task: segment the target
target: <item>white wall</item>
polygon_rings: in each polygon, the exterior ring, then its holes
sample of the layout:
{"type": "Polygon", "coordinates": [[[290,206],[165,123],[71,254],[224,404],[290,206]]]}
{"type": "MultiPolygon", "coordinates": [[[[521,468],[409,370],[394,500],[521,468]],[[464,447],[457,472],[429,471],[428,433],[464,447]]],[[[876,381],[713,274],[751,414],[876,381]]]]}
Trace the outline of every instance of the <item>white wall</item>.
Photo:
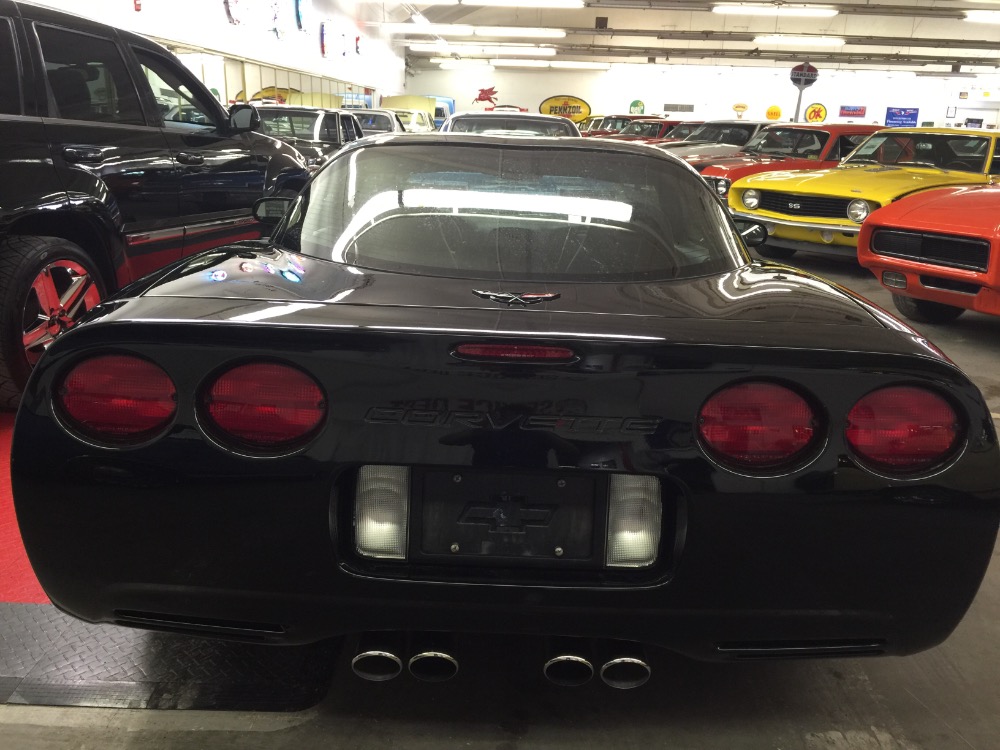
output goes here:
{"type": "MultiPolygon", "coordinates": [[[[498,103],[520,105],[536,112],[541,101],[556,95],[574,95],[587,101],[595,114],[627,113],[632,100],[643,101],[646,114],[660,114],[664,103],[694,104],[694,112],[679,116],[695,120],[734,118],[733,104],[749,105],[742,119],[763,120],[770,105],[780,106],[785,122],[794,116],[798,91],[789,80],[790,66],[779,68],[747,67],[743,68],[697,65],[642,64],[614,67],[608,71],[545,71],[498,68],[479,71],[466,69],[451,71],[425,70],[406,80],[406,94],[434,94],[455,97],[457,110],[483,108],[473,102],[481,88],[496,87],[498,103]]],[[[818,81],[803,93],[802,109],[815,102],[825,104],[830,122],[845,122],[838,114],[842,105],[867,106],[865,117],[850,118],[857,122],[884,122],[887,107],[919,107],[918,123],[933,122],[940,127],[961,117],[984,117],[984,124],[1000,125],[1000,75],[982,75],[978,78],[951,78],[917,77],[911,72],[859,71],[827,71],[820,68],[818,81]],[[957,107],[956,117],[947,117],[947,107],[957,107]],[[968,93],[968,99],[960,99],[960,92],[968,93]]]]}
{"type": "Polygon", "coordinates": [[[284,30],[281,39],[266,27],[275,25],[270,10],[272,3],[256,1],[258,7],[269,10],[251,25],[234,25],[229,22],[222,0],[140,0],[141,11],[136,11],[133,0],[34,0],[40,4],[75,13],[155,38],[204,48],[211,51],[337,79],[391,94],[402,92],[404,63],[399,48],[393,49],[367,22],[381,20],[381,12],[374,6],[348,2],[339,5],[333,0],[315,0],[312,10],[307,16],[307,31],[298,31],[294,17],[294,0],[282,0],[274,5],[278,10],[277,25],[284,30]],[[328,21],[327,57],[322,57],[319,40],[320,22],[328,21]],[[361,55],[354,53],[353,37],[361,34],[361,55]]]}

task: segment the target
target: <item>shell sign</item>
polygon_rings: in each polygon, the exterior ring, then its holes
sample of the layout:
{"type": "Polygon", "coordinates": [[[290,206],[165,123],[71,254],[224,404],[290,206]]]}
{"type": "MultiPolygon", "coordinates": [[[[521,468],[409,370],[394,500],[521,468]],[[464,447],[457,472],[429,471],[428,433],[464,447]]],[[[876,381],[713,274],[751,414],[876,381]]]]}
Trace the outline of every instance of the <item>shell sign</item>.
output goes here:
{"type": "Polygon", "coordinates": [[[778,121],[781,117],[782,111],[780,107],[776,105],[771,105],[766,111],[766,119],[772,121],[778,121]]]}
{"type": "Polygon", "coordinates": [[[539,105],[539,113],[566,117],[575,122],[581,122],[591,115],[591,109],[588,103],[578,97],[565,95],[549,97],[539,105]]]}
{"type": "Polygon", "coordinates": [[[823,105],[819,103],[815,103],[808,106],[805,112],[805,121],[808,123],[820,123],[824,122],[827,116],[827,108],[823,105]]]}

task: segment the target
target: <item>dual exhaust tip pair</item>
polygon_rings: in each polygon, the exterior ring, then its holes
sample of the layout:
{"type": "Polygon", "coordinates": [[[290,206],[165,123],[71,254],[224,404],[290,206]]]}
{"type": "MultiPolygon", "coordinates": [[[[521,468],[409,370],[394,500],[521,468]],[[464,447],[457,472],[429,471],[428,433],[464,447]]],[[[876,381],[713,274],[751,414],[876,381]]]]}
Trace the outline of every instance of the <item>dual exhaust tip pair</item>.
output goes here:
{"type": "MultiPolygon", "coordinates": [[[[570,687],[584,685],[597,674],[604,683],[616,689],[629,689],[643,686],[651,677],[651,670],[641,646],[635,643],[603,641],[594,644],[584,639],[555,639],[548,644],[546,659],[543,664],[543,675],[553,684],[570,687]]],[[[408,649],[403,634],[385,633],[363,634],[351,663],[352,669],[358,677],[371,681],[386,681],[397,677],[405,669],[401,653],[412,653],[405,666],[412,676],[424,682],[441,682],[456,676],[459,666],[450,637],[444,634],[419,634],[410,636],[408,649]]]]}

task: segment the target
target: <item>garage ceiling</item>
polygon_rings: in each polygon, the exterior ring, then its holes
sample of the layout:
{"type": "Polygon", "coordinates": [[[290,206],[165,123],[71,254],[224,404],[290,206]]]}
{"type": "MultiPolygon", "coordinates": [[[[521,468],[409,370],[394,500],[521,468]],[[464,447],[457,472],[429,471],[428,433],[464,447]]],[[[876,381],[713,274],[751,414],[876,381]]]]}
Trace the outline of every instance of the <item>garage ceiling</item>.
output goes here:
{"type": "Polygon", "coordinates": [[[937,76],[995,73],[1000,65],[1000,0],[943,0],[903,3],[854,1],[831,3],[730,3],[708,0],[589,0],[576,9],[495,7],[472,4],[492,0],[463,0],[463,4],[442,5],[402,4],[384,20],[411,23],[425,19],[435,24],[554,29],[566,32],[562,38],[534,39],[496,36],[481,28],[476,34],[453,35],[454,29],[430,27],[434,33],[419,33],[419,26],[393,33],[408,45],[407,62],[413,68],[436,67],[441,59],[463,60],[530,57],[529,50],[476,50],[464,45],[533,44],[553,49],[559,61],[620,62],[785,66],[789,63],[807,61],[824,65],[825,69],[864,69],[907,70],[937,76]],[[820,17],[799,17],[801,12],[827,11],[820,17]],[[720,13],[719,5],[738,6],[734,10],[720,13]],[[976,16],[989,18],[991,22],[972,22],[976,16]]]}

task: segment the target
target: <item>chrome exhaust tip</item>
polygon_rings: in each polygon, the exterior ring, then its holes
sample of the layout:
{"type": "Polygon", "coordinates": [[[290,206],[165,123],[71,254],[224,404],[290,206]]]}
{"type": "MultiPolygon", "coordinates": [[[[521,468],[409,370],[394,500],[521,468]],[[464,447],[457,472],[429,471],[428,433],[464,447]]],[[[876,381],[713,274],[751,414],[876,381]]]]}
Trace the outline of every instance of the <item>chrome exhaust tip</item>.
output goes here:
{"type": "Polygon", "coordinates": [[[410,636],[410,646],[409,651],[412,655],[407,664],[410,674],[417,679],[426,682],[442,682],[450,679],[457,674],[459,667],[458,659],[453,655],[455,651],[451,635],[446,633],[427,632],[425,633],[415,633],[410,636]]]}
{"type": "Polygon", "coordinates": [[[639,687],[645,684],[651,677],[651,668],[643,655],[640,647],[636,646],[627,652],[609,659],[603,664],[600,670],[600,676],[603,682],[612,688],[621,689],[630,689],[639,687]]]}
{"type": "Polygon", "coordinates": [[[594,674],[594,668],[590,661],[582,656],[571,654],[561,654],[549,659],[543,666],[543,674],[550,682],[562,686],[571,687],[582,686],[591,680],[594,674]]]}
{"type": "Polygon", "coordinates": [[[379,682],[391,680],[396,677],[402,672],[403,666],[402,659],[397,655],[401,651],[402,641],[400,635],[388,634],[366,634],[361,637],[358,647],[358,652],[351,661],[351,668],[355,675],[368,681],[379,682]]]}
{"type": "Polygon", "coordinates": [[[442,682],[452,678],[457,674],[459,666],[457,659],[450,654],[442,651],[423,651],[411,657],[408,663],[408,669],[411,675],[417,679],[427,682],[442,682]]]}
{"type": "Polygon", "coordinates": [[[573,687],[584,685],[594,677],[591,643],[584,639],[569,637],[552,638],[547,644],[546,649],[548,657],[543,666],[543,675],[552,683],[560,686],[573,687]]]}

